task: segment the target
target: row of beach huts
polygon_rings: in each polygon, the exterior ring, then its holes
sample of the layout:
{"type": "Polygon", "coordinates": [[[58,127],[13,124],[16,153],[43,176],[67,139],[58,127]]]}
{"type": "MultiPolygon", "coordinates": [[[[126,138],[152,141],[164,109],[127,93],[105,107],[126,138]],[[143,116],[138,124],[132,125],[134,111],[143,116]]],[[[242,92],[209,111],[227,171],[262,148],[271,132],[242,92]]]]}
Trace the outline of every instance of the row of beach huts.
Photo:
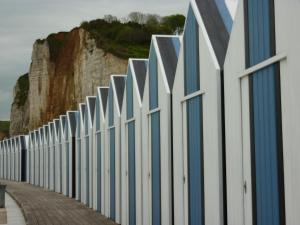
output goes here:
{"type": "Polygon", "coordinates": [[[96,96],[87,96],[86,101],[78,105],[78,111],[70,111],[26,135],[13,137],[0,142],[0,178],[29,183],[76,199],[121,225],[300,225],[300,87],[299,63],[300,41],[300,5],[298,0],[240,0],[234,21],[223,0],[190,0],[183,36],[154,35],[151,42],[149,59],[129,59],[127,75],[111,75],[109,87],[98,87],[96,96]]]}

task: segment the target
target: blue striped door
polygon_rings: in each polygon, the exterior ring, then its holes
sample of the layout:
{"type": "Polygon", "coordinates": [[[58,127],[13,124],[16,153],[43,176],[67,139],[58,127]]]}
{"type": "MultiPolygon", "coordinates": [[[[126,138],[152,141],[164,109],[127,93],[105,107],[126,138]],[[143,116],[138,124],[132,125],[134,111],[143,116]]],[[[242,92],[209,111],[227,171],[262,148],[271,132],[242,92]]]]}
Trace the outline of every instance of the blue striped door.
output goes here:
{"type": "MultiPolygon", "coordinates": [[[[90,193],[90,189],[89,185],[90,180],[89,167],[89,136],[86,136],[85,139],[85,148],[84,150],[86,154],[85,157],[85,178],[86,188],[85,192],[86,191],[85,195],[86,203],[88,206],[90,203],[90,196],[89,198],[90,193]]],[[[87,115],[86,116],[87,118],[87,115]]]]}
{"type": "MultiPolygon", "coordinates": [[[[77,167],[76,174],[77,172],[77,177],[78,179],[76,180],[77,184],[78,192],[77,190],[78,196],[78,200],[81,200],[81,178],[82,180],[81,175],[81,140],[78,136],[77,143],[77,147],[76,145],[77,151],[77,156],[76,154],[78,164],[77,167]]],[[[79,120],[78,125],[80,122],[79,120]]],[[[78,126],[80,126],[79,124],[78,126]]]]}
{"type": "Polygon", "coordinates": [[[203,179],[203,158],[202,135],[202,119],[201,106],[202,102],[201,97],[197,97],[190,99],[187,103],[187,127],[188,167],[188,174],[189,206],[189,225],[197,225],[204,224],[204,203],[203,205],[204,199],[203,192],[204,194],[203,179]]]}
{"type": "MultiPolygon", "coordinates": [[[[198,96],[187,100],[186,105],[187,119],[186,117],[187,125],[187,149],[188,167],[187,165],[188,173],[188,217],[189,225],[204,225],[204,189],[203,157],[202,134],[202,96],[198,96]]],[[[184,56],[185,73],[184,77],[185,85],[185,95],[189,95],[200,90],[199,58],[199,37],[198,24],[192,9],[190,6],[188,13],[184,38],[184,56]]]]}
{"type": "Polygon", "coordinates": [[[157,112],[151,115],[151,158],[152,166],[151,164],[152,178],[152,225],[160,225],[161,223],[161,175],[160,154],[160,114],[161,113],[157,112]]]}
{"type": "MultiPolygon", "coordinates": [[[[284,204],[283,164],[282,157],[281,111],[280,106],[280,70],[279,65],[274,64],[259,71],[251,75],[249,79],[251,127],[251,144],[252,178],[252,191],[253,221],[255,225],[285,225],[284,204]]],[[[247,0],[245,10],[248,33],[246,45],[247,58],[246,63],[248,67],[252,66],[273,56],[276,52],[274,22],[274,4],[273,0],[247,0]]]]}
{"type": "Polygon", "coordinates": [[[96,110],[95,115],[96,113],[96,147],[96,165],[97,169],[96,176],[96,184],[97,188],[96,193],[96,201],[97,205],[96,206],[96,210],[99,210],[101,213],[101,194],[102,190],[101,186],[102,172],[102,166],[101,157],[102,151],[101,140],[101,136],[100,123],[101,125],[100,112],[101,107],[100,104],[100,97],[98,96],[96,100],[96,110]]]}
{"type": "Polygon", "coordinates": [[[128,159],[129,179],[129,225],[136,225],[136,183],[135,162],[135,121],[128,123],[128,159]]]}
{"type": "Polygon", "coordinates": [[[113,220],[115,220],[115,202],[116,204],[115,193],[116,189],[115,184],[115,128],[111,128],[110,131],[110,218],[113,220]]]}
{"type": "MultiPolygon", "coordinates": [[[[97,196],[97,210],[101,210],[101,193],[102,191],[101,186],[102,171],[101,169],[102,165],[101,158],[101,150],[102,152],[101,145],[101,132],[100,132],[96,134],[97,148],[97,175],[96,173],[97,179],[96,177],[97,183],[97,192],[96,190],[97,196]]],[[[99,123],[100,125],[100,120],[99,123]]]]}

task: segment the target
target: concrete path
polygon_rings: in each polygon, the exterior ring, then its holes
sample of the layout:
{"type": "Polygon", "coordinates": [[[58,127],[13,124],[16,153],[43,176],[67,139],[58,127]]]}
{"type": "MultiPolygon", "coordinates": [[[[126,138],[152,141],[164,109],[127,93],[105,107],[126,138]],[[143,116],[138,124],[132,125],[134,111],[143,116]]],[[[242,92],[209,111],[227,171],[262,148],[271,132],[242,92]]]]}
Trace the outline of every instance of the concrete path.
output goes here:
{"type": "Polygon", "coordinates": [[[28,225],[117,225],[113,221],[109,220],[100,214],[88,208],[84,205],[74,200],[57,193],[48,191],[42,188],[36,187],[32,185],[25,183],[11,182],[2,180],[1,183],[7,184],[7,191],[16,201],[22,209],[25,218],[28,225]]]}
{"type": "Polygon", "coordinates": [[[6,193],[5,195],[7,215],[7,225],[26,225],[25,220],[20,208],[19,207],[15,201],[6,193]]]}

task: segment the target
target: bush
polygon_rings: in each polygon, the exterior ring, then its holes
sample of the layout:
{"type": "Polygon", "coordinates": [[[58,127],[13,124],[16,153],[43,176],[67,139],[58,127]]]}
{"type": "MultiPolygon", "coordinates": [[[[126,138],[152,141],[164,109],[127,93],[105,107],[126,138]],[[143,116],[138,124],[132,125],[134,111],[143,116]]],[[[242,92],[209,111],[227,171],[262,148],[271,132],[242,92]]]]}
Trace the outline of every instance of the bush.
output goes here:
{"type": "Polygon", "coordinates": [[[130,57],[143,58],[147,58],[149,54],[149,47],[151,40],[151,36],[154,34],[173,34],[178,33],[183,30],[185,18],[183,15],[173,15],[161,18],[160,16],[156,15],[139,13],[139,12],[130,13],[127,22],[121,22],[113,16],[109,15],[109,17],[114,19],[107,19],[108,15],[103,19],[99,19],[88,22],[83,22],[81,25],[82,28],[89,32],[96,41],[98,47],[119,57],[126,59],[130,57]]]}
{"type": "Polygon", "coordinates": [[[18,106],[19,107],[24,106],[26,102],[28,96],[29,86],[29,78],[28,73],[19,77],[18,82],[17,80],[17,84],[19,88],[19,89],[16,94],[15,101],[15,102],[18,106]]]}
{"type": "MultiPolygon", "coordinates": [[[[151,40],[151,36],[154,34],[174,34],[183,29],[185,17],[181,15],[173,15],[161,18],[160,16],[153,14],[145,14],[138,12],[129,14],[128,18],[123,20],[124,22],[120,22],[115,16],[107,15],[102,19],[98,19],[87,22],[85,21],[81,23],[80,27],[88,31],[92,38],[96,41],[97,47],[102,49],[119,57],[126,59],[130,57],[137,58],[147,58],[149,54],[149,47],[151,40]]],[[[68,38],[68,32],[61,32],[57,34],[50,34],[47,38],[50,51],[50,60],[55,61],[68,38]]],[[[38,40],[37,43],[42,43],[46,40],[38,40]]]]}

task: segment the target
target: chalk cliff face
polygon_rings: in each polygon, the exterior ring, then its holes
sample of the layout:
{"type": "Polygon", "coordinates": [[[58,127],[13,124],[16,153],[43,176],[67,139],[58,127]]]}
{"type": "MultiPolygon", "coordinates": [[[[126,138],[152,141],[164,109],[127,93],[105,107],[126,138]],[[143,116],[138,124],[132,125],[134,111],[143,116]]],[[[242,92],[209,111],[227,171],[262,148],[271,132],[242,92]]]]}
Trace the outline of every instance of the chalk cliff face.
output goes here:
{"type": "MultiPolygon", "coordinates": [[[[11,118],[12,124],[10,130],[10,135],[16,135],[35,129],[65,113],[68,110],[76,110],[79,103],[85,101],[85,96],[96,95],[96,88],[101,85],[108,85],[110,75],[115,74],[122,74],[126,73],[127,65],[127,60],[119,58],[98,48],[95,41],[86,30],[80,28],[76,28],[69,32],[63,32],[51,35],[47,39],[36,41],[33,46],[32,59],[28,77],[29,81],[29,88],[27,97],[23,105],[15,104],[18,100],[18,96],[15,95],[15,99],[11,111],[11,118]]],[[[15,89],[19,88],[17,83],[15,89]]]]}

